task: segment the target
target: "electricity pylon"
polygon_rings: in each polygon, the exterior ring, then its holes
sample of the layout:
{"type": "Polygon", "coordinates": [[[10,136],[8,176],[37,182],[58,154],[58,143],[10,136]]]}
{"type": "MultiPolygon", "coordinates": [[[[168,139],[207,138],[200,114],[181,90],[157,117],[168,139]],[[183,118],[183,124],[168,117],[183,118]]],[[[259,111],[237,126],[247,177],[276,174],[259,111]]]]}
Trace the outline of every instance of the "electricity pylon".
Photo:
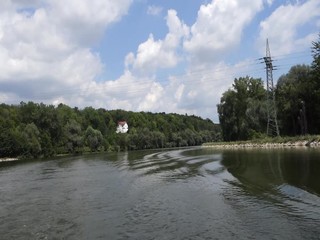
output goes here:
{"type": "Polygon", "coordinates": [[[266,56],[263,58],[266,65],[266,72],[267,92],[267,110],[268,114],[267,131],[267,135],[272,136],[280,136],[279,131],[277,119],[277,114],[275,100],[275,94],[273,80],[273,73],[272,75],[273,67],[272,60],[269,47],[268,38],[266,41],[266,56]]]}

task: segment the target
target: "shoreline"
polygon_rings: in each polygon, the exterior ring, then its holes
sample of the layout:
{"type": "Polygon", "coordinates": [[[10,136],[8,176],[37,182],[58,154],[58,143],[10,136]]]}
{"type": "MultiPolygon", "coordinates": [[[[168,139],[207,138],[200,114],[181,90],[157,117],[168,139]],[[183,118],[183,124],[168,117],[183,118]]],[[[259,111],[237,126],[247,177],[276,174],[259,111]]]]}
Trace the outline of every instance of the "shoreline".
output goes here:
{"type": "Polygon", "coordinates": [[[3,162],[10,162],[17,161],[20,159],[16,158],[0,158],[0,163],[3,162]]]}
{"type": "MultiPolygon", "coordinates": [[[[284,148],[320,148],[320,140],[316,140],[314,139],[310,141],[306,140],[289,141],[283,142],[252,142],[248,141],[240,142],[215,142],[205,143],[199,146],[205,148],[228,149],[261,149],[284,148]]],[[[0,163],[5,162],[12,162],[21,160],[21,158],[15,157],[3,157],[5,158],[0,158],[0,163]]],[[[62,157],[71,155],[73,154],[63,154],[59,155],[54,156],[56,157],[62,157]]],[[[99,152],[91,152],[88,154],[94,154],[99,152]]],[[[166,149],[172,149],[170,148],[163,148],[166,149]]],[[[163,150],[162,147],[161,150],[163,150]]],[[[187,148],[189,147],[184,147],[187,148]]]]}
{"type": "Polygon", "coordinates": [[[309,141],[305,140],[303,141],[292,141],[280,143],[269,142],[265,143],[261,143],[257,142],[258,143],[252,142],[238,142],[240,143],[235,142],[231,142],[213,143],[206,143],[201,146],[204,147],[212,148],[231,149],[236,149],[257,148],[265,149],[274,148],[320,148],[320,142],[318,141],[309,141]]]}

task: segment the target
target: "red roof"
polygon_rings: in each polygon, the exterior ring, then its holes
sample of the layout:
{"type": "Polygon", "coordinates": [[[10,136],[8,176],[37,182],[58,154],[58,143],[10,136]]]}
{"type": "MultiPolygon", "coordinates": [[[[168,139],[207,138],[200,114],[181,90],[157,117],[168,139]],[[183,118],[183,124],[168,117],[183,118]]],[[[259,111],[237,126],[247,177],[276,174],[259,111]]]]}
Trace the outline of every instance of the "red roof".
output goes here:
{"type": "Polygon", "coordinates": [[[118,125],[123,126],[128,123],[125,121],[118,121],[118,125]]]}

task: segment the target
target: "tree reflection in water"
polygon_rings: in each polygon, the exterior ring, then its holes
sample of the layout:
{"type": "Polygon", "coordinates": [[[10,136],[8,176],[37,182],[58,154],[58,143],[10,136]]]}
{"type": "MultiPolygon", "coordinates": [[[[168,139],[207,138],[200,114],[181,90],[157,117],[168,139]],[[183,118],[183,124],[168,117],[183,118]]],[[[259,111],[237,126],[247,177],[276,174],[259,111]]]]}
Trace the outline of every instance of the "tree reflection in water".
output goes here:
{"type": "Polygon", "coordinates": [[[277,191],[283,185],[289,185],[309,192],[313,194],[320,195],[320,175],[318,171],[320,168],[319,152],[311,149],[274,149],[272,150],[247,150],[227,151],[223,153],[223,159],[220,163],[225,166],[230,173],[239,180],[243,187],[250,191],[260,192],[277,191]]]}

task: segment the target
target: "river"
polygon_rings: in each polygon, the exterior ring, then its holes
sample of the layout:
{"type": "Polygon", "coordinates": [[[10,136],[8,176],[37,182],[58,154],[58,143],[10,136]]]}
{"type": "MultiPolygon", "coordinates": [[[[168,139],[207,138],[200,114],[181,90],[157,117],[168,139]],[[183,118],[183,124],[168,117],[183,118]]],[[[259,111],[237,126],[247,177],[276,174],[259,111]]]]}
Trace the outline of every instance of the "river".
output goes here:
{"type": "Polygon", "coordinates": [[[22,162],[0,163],[0,239],[160,239],[312,239],[320,239],[320,149],[222,150],[203,148],[187,148],[183,149],[127,152],[68,157],[48,160],[33,160],[22,162]]]}

